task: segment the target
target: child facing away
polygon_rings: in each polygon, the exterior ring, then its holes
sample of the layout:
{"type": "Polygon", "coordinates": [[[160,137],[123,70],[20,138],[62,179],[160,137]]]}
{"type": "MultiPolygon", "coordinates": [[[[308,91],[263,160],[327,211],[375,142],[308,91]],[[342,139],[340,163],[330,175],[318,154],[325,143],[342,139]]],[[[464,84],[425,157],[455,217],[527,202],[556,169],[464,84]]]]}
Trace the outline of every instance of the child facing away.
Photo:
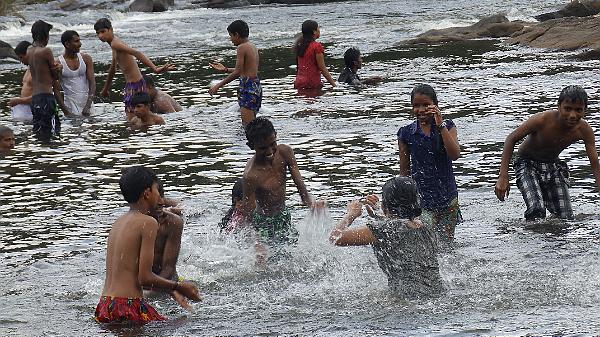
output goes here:
{"type": "Polygon", "coordinates": [[[359,87],[365,85],[369,85],[376,84],[383,81],[383,77],[375,76],[363,79],[360,79],[357,73],[358,69],[362,68],[362,64],[363,60],[359,49],[354,47],[346,50],[344,54],[344,59],[345,67],[338,77],[338,82],[347,84],[359,87]]]}
{"type": "Polygon", "coordinates": [[[8,104],[11,108],[11,113],[13,120],[20,121],[32,121],[33,119],[31,108],[31,104],[33,88],[31,72],[30,73],[29,63],[26,56],[27,55],[27,51],[31,43],[27,41],[20,41],[14,49],[15,53],[22,64],[28,66],[22,80],[22,85],[20,95],[19,97],[15,97],[10,99],[8,104]]]}
{"type": "Polygon", "coordinates": [[[243,177],[243,201],[242,211],[246,222],[251,222],[261,241],[277,243],[293,243],[297,241],[298,233],[291,222],[291,214],[285,203],[287,174],[289,171],[300,195],[303,204],[311,208],[320,206],[324,203],[313,201],[306,188],[299,170],[293,150],[289,145],[277,144],[277,135],[272,123],[267,118],[257,117],[246,128],[247,145],[256,152],[246,165],[243,177]]]}
{"type": "Polygon", "coordinates": [[[192,283],[169,280],[157,275],[152,271],[155,241],[158,229],[158,223],[150,214],[157,210],[161,198],[158,189],[158,179],[152,170],[139,166],[134,166],[123,170],[119,183],[121,191],[130,208],[128,212],[117,219],[110,230],[107,242],[106,265],[106,275],[101,297],[95,311],[95,320],[101,323],[124,323],[143,324],[149,321],[165,319],[144,299],[142,287],[168,292],[182,306],[186,305],[185,298],[200,300],[198,289],[192,283]]]}
{"type": "Polygon", "coordinates": [[[239,178],[235,183],[232,189],[232,203],[231,207],[226,214],[222,219],[220,223],[221,232],[231,233],[243,228],[244,222],[242,209],[243,201],[243,178],[239,178]]]}
{"type": "Polygon", "coordinates": [[[113,34],[114,33],[111,22],[105,18],[101,18],[94,24],[94,28],[100,41],[108,43],[112,50],[112,60],[101,95],[107,97],[109,93],[110,86],[116,70],[116,65],[120,68],[125,78],[126,84],[123,93],[123,101],[125,105],[125,111],[128,121],[134,117],[134,107],[131,102],[132,96],[138,92],[147,92],[147,88],[136,60],[138,60],[148,67],[155,73],[160,73],[170,71],[175,69],[175,65],[168,63],[162,66],[158,67],[141,52],[130,47],[113,34]]]}
{"type": "Polygon", "coordinates": [[[240,109],[241,119],[244,126],[254,119],[261,106],[262,98],[262,87],[258,76],[259,58],[259,53],[257,47],[248,41],[249,29],[247,23],[241,20],[236,20],[227,27],[231,42],[236,46],[236,61],[235,68],[228,68],[220,63],[210,63],[211,67],[218,71],[230,74],[218,84],[213,85],[209,90],[210,95],[216,94],[219,89],[228,83],[239,77],[238,102],[240,109]]]}
{"type": "Polygon", "coordinates": [[[437,96],[433,88],[426,84],[419,84],[411,92],[412,111],[416,116],[416,121],[406,126],[400,128],[397,134],[399,148],[400,176],[406,176],[411,175],[417,185],[421,198],[421,204],[423,211],[422,220],[429,225],[445,240],[453,240],[456,225],[462,221],[458,200],[457,188],[452,166],[452,162],[460,157],[460,147],[458,142],[456,126],[452,120],[444,120],[438,106],[437,96]]]}
{"type": "Polygon", "coordinates": [[[0,126],[0,152],[4,153],[8,153],[9,152],[14,148],[15,144],[15,139],[14,132],[8,127],[1,125],[0,126]]]}
{"type": "Polygon", "coordinates": [[[155,113],[168,113],[177,112],[182,110],[182,108],[178,102],[173,99],[170,95],[163,91],[157,88],[155,81],[153,77],[149,75],[143,75],[144,80],[148,89],[148,93],[151,99],[151,111],[155,113]]]}
{"type": "Polygon", "coordinates": [[[362,213],[362,204],[357,200],[350,202],[347,207],[347,212],[343,218],[333,229],[330,235],[330,241],[339,246],[349,246],[372,245],[375,254],[379,265],[388,278],[388,285],[394,293],[404,298],[411,298],[439,294],[443,288],[437,257],[437,247],[436,234],[421,222],[418,217],[421,213],[418,194],[416,185],[410,177],[396,177],[388,180],[382,187],[382,198],[381,207],[385,216],[376,216],[374,212],[379,201],[376,195],[366,196],[365,207],[370,215],[377,219],[364,226],[348,228],[362,213]]]}
{"type": "Polygon", "coordinates": [[[164,125],[165,123],[164,119],[160,116],[149,111],[151,102],[150,96],[144,92],[138,92],[133,95],[131,99],[131,103],[134,108],[134,113],[135,117],[130,120],[131,128],[145,128],[154,125],[164,125]]]}
{"type": "Polygon", "coordinates": [[[495,193],[499,200],[503,201],[508,196],[510,187],[509,183],[508,168],[516,143],[525,138],[519,147],[513,163],[517,181],[517,185],[523,196],[527,209],[524,214],[527,221],[545,217],[546,209],[559,218],[569,219],[573,217],[573,213],[568,189],[570,185],[568,165],[563,161],[559,160],[560,153],[566,148],[579,140],[583,140],[595,179],[597,188],[600,188],[600,166],[596,149],[594,131],[583,118],[587,111],[588,96],[584,89],[579,86],[571,85],[563,88],[558,99],[558,109],[535,114],[523,123],[507,136],[504,145],[498,179],[495,186],[495,193]]]}
{"type": "Polygon", "coordinates": [[[323,87],[321,80],[321,73],[333,88],[336,85],[334,80],[327,69],[324,59],[324,50],[322,45],[316,41],[320,36],[320,29],[317,22],[312,20],[305,20],[302,25],[302,36],[295,42],[294,49],[297,60],[297,72],[294,87],[297,89],[319,89],[323,87]]]}

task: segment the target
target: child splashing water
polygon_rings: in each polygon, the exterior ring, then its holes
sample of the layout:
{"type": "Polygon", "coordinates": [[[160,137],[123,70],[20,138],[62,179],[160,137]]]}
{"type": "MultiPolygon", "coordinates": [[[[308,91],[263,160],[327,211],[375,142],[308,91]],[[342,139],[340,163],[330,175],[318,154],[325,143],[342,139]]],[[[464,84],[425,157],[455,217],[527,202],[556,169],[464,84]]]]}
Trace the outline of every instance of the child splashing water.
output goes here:
{"type": "Polygon", "coordinates": [[[365,207],[370,215],[378,219],[356,229],[347,227],[362,214],[362,204],[357,200],[350,202],[347,207],[347,212],[341,221],[335,226],[330,235],[330,241],[338,246],[349,246],[372,245],[375,254],[379,265],[388,278],[388,284],[394,293],[405,298],[410,298],[438,294],[443,288],[437,258],[437,245],[435,233],[421,222],[418,217],[421,213],[417,188],[413,180],[407,177],[396,177],[388,180],[382,188],[382,208],[384,216],[376,216],[374,212],[379,201],[376,195],[368,195],[365,200],[365,207]]]}
{"type": "Polygon", "coordinates": [[[237,180],[232,189],[232,204],[226,215],[221,219],[220,224],[221,232],[230,233],[234,232],[239,229],[244,225],[243,220],[242,206],[243,196],[243,177],[237,180]]]}
{"type": "Polygon", "coordinates": [[[460,148],[457,138],[457,132],[456,127],[452,120],[443,120],[441,112],[438,107],[437,95],[432,87],[426,84],[416,85],[411,94],[411,101],[413,112],[416,116],[416,121],[399,129],[398,136],[400,167],[400,176],[406,176],[411,175],[419,189],[423,211],[423,221],[437,231],[441,238],[449,241],[453,240],[456,226],[462,219],[458,202],[457,188],[452,166],[452,162],[460,157],[460,148]]]}
{"type": "Polygon", "coordinates": [[[294,85],[295,89],[320,89],[324,86],[321,81],[321,73],[333,88],[336,85],[334,80],[328,71],[324,59],[324,50],[322,45],[316,41],[320,36],[320,29],[317,22],[310,20],[305,20],[302,25],[302,36],[296,42],[294,48],[297,59],[297,73],[294,85]]]}

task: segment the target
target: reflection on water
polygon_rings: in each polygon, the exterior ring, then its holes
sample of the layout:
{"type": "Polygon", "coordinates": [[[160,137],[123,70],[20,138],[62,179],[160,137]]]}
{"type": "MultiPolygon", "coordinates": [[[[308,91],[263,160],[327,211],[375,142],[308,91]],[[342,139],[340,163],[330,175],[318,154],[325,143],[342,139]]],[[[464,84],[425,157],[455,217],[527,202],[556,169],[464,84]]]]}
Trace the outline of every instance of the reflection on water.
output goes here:
{"type": "MultiPolygon", "coordinates": [[[[153,302],[160,312],[174,319],[167,325],[150,325],[130,333],[145,336],[200,335],[353,335],[510,334],[593,334],[599,331],[597,302],[600,289],[598,197],[582,143],[568,148],[561,156],[569,163],[573,180],[572,196],[577,219],[567,223],[554,220],[525,225],[521,220],[525,207],[514,183],[508,201],[499,203],[493,193],[504,137],[530,115],[554,107],[562,86],[575,83],[584,86],[591,96],[588,122],[598,131],[596,61],[578,62],[567,58],[569,54],[506,46],[494,39],[434,46],[402,47],[394,43],[428,29],[471,23],[482,15],[502,10],[521,20],[558,5],[556,1],[438,2],[374,0],[305,6],[264,6],[226,10],[184,9],[159,14],[83,12],[64,16],[40,9],[23,12],[28,22],[39,17],[56,23],[50,46],[56,55],[60,51],[59,36],[64,29],[79,29],[85,50],[94,55],[98,86],[102,86],[110,57],[108,46],[97,41],[89,23],[107,13],[113,20],[117,35],[149,55],[156,63],[175,62],[179,70],[156,77],[160,87],[178,99],[187,109],[164,116],[167,124],[144,132],[130,130],[124,121],[118,89],[124,85],[122,75],[117,75],[110,98],[97,105],[93,118],[64,121],[60,141],[44,146],[33,140],[29,125],[11,122],[7,107],[0,107],[0,123],[12,126],[17,136],[16,152],[0,158],[0,271],[2,304],[0,312],[0,335],[112,335],[90,319],[103,282],[105,242],[111,222],[126,209],[117,185],[121,168],[140,163],[156,170],[164,181],[167,195],[185,200],[187,219],[180,258],[180,274],[199,283],[206,299],[187,314],[167,300],[153,302]],[[387,282],[370,248],[333,248],[327,241],[328,230],[350,199],[379,191],[383,182],[399,170],[396,134],[399,127],[411,123],[409,93],[415,83],[429,82],[436,88],[443,114],[456,122],[463,155],[454,165],[465,223],[457,228],[457,241],[441,255],[441,270],[448,292],[443,298],[408,302],[388,295],[387,282]],[[235,84],[212,97],[207,92],[211,82],[223,76],[208,69],[208,62],[217,59],[232,67],[236,56],[226,34],[227,23],[240,17],[250,22],[252,39],[261,49],[261,75],[265,96],[261,114],[273,119],[280,142],[292,145],[310,193],[329,202],[330,213],[312,217],[302,205],[291,180],[287,189],[289,205],[301,235],[297,246],[288,247],[289,257],[273,262],[265,272],[255,269],[253,250],[243,240],[219,235],[218,222],[229,206],[231,185],[241,176],[246,160],[252,155],[239,124],[235,84]],[[387,78],[382,84],[360,90],[341,86],[316,97],[299,96],[293,88],[295,60],[289,48],[302,21],[311,16],[321,24],[327,64],[334,76],[342,69],[344,49],[357,45],[364,53],[363,77],[381,75],[387,78]]],[[[18,94],[24,68],[13,62],[0,63],[0,102],[18,94]]],[[[28,37],[27,26],[0,30],[0,38],[12,43],[28,37]]]]}

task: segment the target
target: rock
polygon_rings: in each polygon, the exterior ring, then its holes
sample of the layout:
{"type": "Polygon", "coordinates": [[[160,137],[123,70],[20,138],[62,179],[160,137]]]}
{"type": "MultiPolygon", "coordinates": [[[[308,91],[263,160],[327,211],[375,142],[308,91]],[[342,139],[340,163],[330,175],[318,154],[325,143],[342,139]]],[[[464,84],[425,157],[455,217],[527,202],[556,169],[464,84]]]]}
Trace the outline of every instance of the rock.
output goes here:
{"type": "Polygon", "coordinates": [[[130,4],[129,9],[130,11],[147,12],[159,12],[166,11],[169,7],[170,0],[134,0],[134,2],[130,4]]]}
{"type": "Polygon", "coordinates": [[[419,35],[415,38],[402,42],[403,45],[422,44],[432,44],[445,42],[462,41],[473,39],[490,37],[491,38],[508,37],[524,28],[523,23],[517,22],[510,22],[503,14],[497,14],[484,18],[471,26],[465,27],[455,27],[437,30],[433,29],[419,35]]]}
{"type": "Polygon", "coordinates": [[[600,49],[600,33],[600,17],[565,17],[546,21],[526,28],[514,34],[506,43],[524,45],[537,48],[546,48],[564,50],[574,50],[583,48],[590,49],[600,49]]]}
{"type": "Polygon", "coordinates": [[[77,0],[65,0],[58,4],[58,7],[62,10],[67,11],[71,11],[88,8],[91,7],[91,4],[82,3],[81,1],[77,0]]]}
{"type": "Polygon", "coordinates": [[[546,13],[539,15],[534,18],[541,22],[553,19],[565,17],[579,17],[592,16],[600,13],[600,0],[590,0],[586,1],[573,1],[568,4],[560,10],[554,12],[546,13]]]}
{"type": "Polygon", "coordinates": [[[13,47],[9,44],[0,40],[0,59],[7,58],[12,58],[16,60],[18,60],[18,58],[14,51],[13,47]]]}
{"type": "Polygon", "coordinates": [[[251,5],[274,4],[309,4],[331,2],[347,1],[345,0],[191,0],[192,4],[203,6],[210,8],[227,8],[247,6],[251,5]]]}

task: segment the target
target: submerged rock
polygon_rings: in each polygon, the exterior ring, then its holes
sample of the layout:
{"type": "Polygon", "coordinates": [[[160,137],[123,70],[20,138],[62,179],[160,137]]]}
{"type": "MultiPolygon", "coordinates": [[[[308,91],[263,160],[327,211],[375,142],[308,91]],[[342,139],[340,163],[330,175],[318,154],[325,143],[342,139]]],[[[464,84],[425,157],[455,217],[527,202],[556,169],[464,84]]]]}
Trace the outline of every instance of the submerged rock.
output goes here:
{"type": "Polygon", "coordinates": [[[18,58],[14,51],[13,47],[9,44],[0,40],[0,59],[7,58],[12,58],[18,60],[18,58]]]}
{"type": "Polygon", "coordinates": [[[129,9],[130,11],[147,12],[162,12],[168,10],[169,6],[174,4],[174,0],[135,0],[130,4],[129,9]]]}
{"type": "Polygon", "coordinates": [[[592,16],[600,13],[600,0],[588,0],[586,1],[573,1],[568,4],[563,8],[559,10],[554,12],[546,13],[539,15],[535,17],[538,21],[545,21],[558,18],[567,17],[579,17],[592,16]]]}
{"type": "Polygon", "coordinates": [[[510,22],[503,14],[498,14],[489,16],[470,26],[464,27],[454,27],[443,29],[433,29],[419,35],[415,38],[403,42],[400,44],[427,44],[467,40],[487,37],[491,38],[508,37],[514,33],[523,29],[524,25],[520,22],[510,22]]]}

